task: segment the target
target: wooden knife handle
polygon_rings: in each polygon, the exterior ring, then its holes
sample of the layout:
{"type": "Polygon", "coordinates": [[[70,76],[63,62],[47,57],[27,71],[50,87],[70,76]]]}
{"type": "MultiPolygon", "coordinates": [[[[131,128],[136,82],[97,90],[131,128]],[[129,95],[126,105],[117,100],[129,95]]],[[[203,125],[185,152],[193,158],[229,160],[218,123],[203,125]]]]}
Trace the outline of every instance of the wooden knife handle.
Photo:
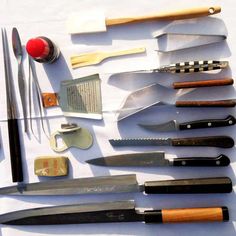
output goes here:
{"type": "Polygon", "coordinates": [[[152,210],[144,211],[144,219],[145,223],[181,223],[202,222],[219,222],[228,221],[229,219],[229,215],[228,208],[224,206],[223,207],[219,207],[197,208],[192,208],[172,209],[152,210]]]}
{"type": "Polygon", "coordinates": [[[228,193],[232,191],[232,182],[230,178],[226,177],[216,177],[214,178],[206,178],[184,179],[167,180],[157,181],[148,181],[144,183],[144,189],[145,193],[150,194],[183,194],[204,193],[228,193]]]}
{"type": "Polygon", "coordinates": [[[58,106],[58,97],[56,93],[42,93],[42,97],[43,107],[47,108],[50,107],[54,106],[58,106]]]}
{"type": "Polygon", "coordinates": [[[227,99],[229,100],[224,100],[206,101],[176,101],[175,106],[178,107],[235,107],[236,105],[236,100],[234,99],[227,99]]]}
{"type": "Polygon", "coordinates": [[[188,19],[213,15],[218,13],[221,11],[221,7],[217,6],[211,6],[213,7],[208,7],[192,8],[174,11],[165,12],[152,15],[141,16],[133,17],[129,17],[110,19],[106,19],[106,26],[119,25],[133,23],[149,21],[158,20],[177,20],[188,19]]]}
{"type": "Polygon", "coordinates": [[[234,145],[234,141],[231,137],[227,136],[210,136],[206,137],[200,137],[182,138],[173,138],[172,141],[172,146],[204,146],[211,147],[228,148],[232,148],[234,145]]]}
{"type": "Polygon", "coordinates": [[[172,85],[174,89],[191,88],[204,87],[221,86],[232,85],[234,82],[235,81],[231,78],[228,78],[224,79],[210,80],[194,81],[178,82],[174,82],[172,85]]]}

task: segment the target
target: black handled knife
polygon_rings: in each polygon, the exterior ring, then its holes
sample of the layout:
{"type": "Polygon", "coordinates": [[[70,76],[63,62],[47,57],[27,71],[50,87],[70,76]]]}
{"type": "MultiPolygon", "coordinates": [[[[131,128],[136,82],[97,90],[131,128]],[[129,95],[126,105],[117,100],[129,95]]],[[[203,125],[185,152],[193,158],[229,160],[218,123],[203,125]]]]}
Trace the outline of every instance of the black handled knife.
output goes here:
{"type": "Polygon", "coordinates": [[[217,157],[193,157],[169,158],[165,158],[165,152],[145,152],[141,153],[135,153],[123,154],[105,157],[97,158],[86,161],[88,163],[94,165],[101,166],[105,166],[132,167],[145,167],[168,166],[175,166],[179,167],[183,166],[204,167],[210,167],[208,166],[215,167],[228,166],[230,163],[230,159],[226,156],[222,154],[217,157]]]}
{"type": "Polygon", "coordinates": [[[179,138],[140,138],[118,139],[110,139],[109,141],[112,146],[200,146],[213,147],[228,148],[232,148],[234,145],[234,141],[231,137],[227,136],[210,136],[206,137],[201,137],[179,138]]]}
{"type": "Polygon", "coordinates": [[[231,115],[230,115],[224,119],[212,119],[198,120],[181,123],[177,122],[176,120],[172,120],[168,122],[160,124],[146,124],[142,123],[138,124],[140,126],[148,130],[152,131],[165,132],[172,131],[198,129],[203,128],[207,128],[222,127],[235,125],[236,121],[235,117],[231,115]]]}

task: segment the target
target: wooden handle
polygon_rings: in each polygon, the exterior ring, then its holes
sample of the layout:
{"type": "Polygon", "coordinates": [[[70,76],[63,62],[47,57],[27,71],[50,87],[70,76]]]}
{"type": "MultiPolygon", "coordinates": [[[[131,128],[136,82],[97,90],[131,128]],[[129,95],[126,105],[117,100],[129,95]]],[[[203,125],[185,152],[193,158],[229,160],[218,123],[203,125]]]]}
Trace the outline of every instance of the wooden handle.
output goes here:
{"type": "Polygon", "coordinates": [[[175,106],[178,107],[234,107],[236,104],[236,100],[232,99],[228,99],[230,100],[224,100],[206,101],[176,101],[175,106]]]}
{"type": "Polygon", "coordinates": [[[228,78],[224,79],[210,80],[194,81],[178,82],[174,82],[172,85],[174,89],[189,88],[204,87],[219,86],[232,85],[234,82],[235,81],[231,78],[228,78]]]}
{"type": "Polygon", "coordinates": [[[58,106],[58,101],[57,94],[55,93],[42,93],[42,99],[43,105],[45,108],[54,106],[58,106]]]}
{"type": "Polygon", "coordinates": [[[159,13],[154,15],[150,15],[137,17],[131,17],[112,19],[106,19],[106,25],[108,26],[126,24],[132,23],[149,21],[156,20],[176,20],[189,19],[193,18],[202,17],[219,13],[221,11],[221,7],[217,6],[213,6],[215,7],[207,7],[193,8],[180,10],[167,12],[159,13]]]}
{"type": "Polygon", "coordinates": [[[142,53],[146,51],[146,48],[144,47],[139,47],[141,48],[136,48],[125,50],[112,52],[108,52],[104,53],[106,57],[112,57],[126,55],[133,54],[142,53]]]}

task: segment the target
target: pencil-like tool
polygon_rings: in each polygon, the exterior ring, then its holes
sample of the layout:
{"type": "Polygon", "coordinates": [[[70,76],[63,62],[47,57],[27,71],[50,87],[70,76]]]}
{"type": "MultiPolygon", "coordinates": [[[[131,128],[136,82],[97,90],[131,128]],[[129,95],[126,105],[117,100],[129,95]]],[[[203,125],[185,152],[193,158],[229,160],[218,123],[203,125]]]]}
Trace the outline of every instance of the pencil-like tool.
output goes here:
{"type": "Polygon", "coordinates": [[[14,88],[12,82],[13,80],[11,72],[11,64],[10,60],[8,43],[7,38],[6,30],[7,29],[3,28],[1,29],[2,37],[3,53],[4,59],[5,81],[6,85],[7,107],[8,132],[9,136],[9,140],[10,156],[11,160],[12,178],[13,182],[19,182],[23,181],[23,173],[22,168],[21,151],[20,140],[18,124],[16,110],[17,103],[14,94],[14,88]]]}

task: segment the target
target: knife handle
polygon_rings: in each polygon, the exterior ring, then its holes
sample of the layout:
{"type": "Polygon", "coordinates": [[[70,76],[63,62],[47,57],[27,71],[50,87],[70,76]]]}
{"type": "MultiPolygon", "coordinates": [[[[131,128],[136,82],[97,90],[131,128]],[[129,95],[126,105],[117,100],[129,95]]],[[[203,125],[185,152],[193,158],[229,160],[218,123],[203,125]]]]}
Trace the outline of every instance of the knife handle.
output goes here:
{"type": "Polygon", "coordinates": [[[194,81],[178,82],[174,82],[172,85],[174,89],[191,88],[203,87],[220,86],[232,85],[234,82],[235,81],[231,78],[225,78],[227,79],[210,80],[194,81]]]}
{"type": "Polygon", "coordinates": [[[58,106],[58,97],[57,93],[42,93],[42,97],[43,107],[47,108],[49,107],[58,106]]]}
{"type": "Polygon", "coordinates": [[[176,101],[175,106],[178,107],[235,107],[236,105],[236,100],[234,99],[227,99],[229,100],[224,100],[206,101],[176,101]]]}
{"type": "Polygon", "coordinates": [[[145,193],[150,194],[179,194],[212,193],[230,193],[232,190],[232,182],[230,178],[226,177],[217,177],[215,178],[206,178],[184,179],[171,180],[157,181],[148,181],[144,183],[144,189],[145,193]]]}
{"type": "Polygon", "coordinates": [[[228,208],[224,206],[223,207],[219,207],[197,208],[190,208],[172,209],[152,210],[144,211],[144,219],[145,223],[182,223],[203,222],[218,222],[229,221],[229,215],[228,208]]]}
{"type": "Polygon", "coordinates": [[[182,130],[196,129],[203,128],[210,128],[219,127],[235,125],[236,121],[235,117],[234,117],[231,115],[230,114],[227,118],[223,119],[210,119],[194,121],[182,123],[179,124],[179,129],[182,130]]]}
{"type": "Polygon", "coordinates": [[[210,136],[206,137],[200,137],[182,138],[173,138],[172,141],[172,146],[204,146],[213,147],[228,148],[232,148],[234,145],[234,141],[231,137],[227,136],[210,136]]]}
{"type": "Polygon", "coordinates": [[[193,157],[195,158],[190,157],[178,158],[173,159],[173,166],[210,166],[214,167],[221,166],[228,166],[230,163],[230,159],[226,156],[222,154],[217,157],[213,158],[209,157],[193,157]]]}

